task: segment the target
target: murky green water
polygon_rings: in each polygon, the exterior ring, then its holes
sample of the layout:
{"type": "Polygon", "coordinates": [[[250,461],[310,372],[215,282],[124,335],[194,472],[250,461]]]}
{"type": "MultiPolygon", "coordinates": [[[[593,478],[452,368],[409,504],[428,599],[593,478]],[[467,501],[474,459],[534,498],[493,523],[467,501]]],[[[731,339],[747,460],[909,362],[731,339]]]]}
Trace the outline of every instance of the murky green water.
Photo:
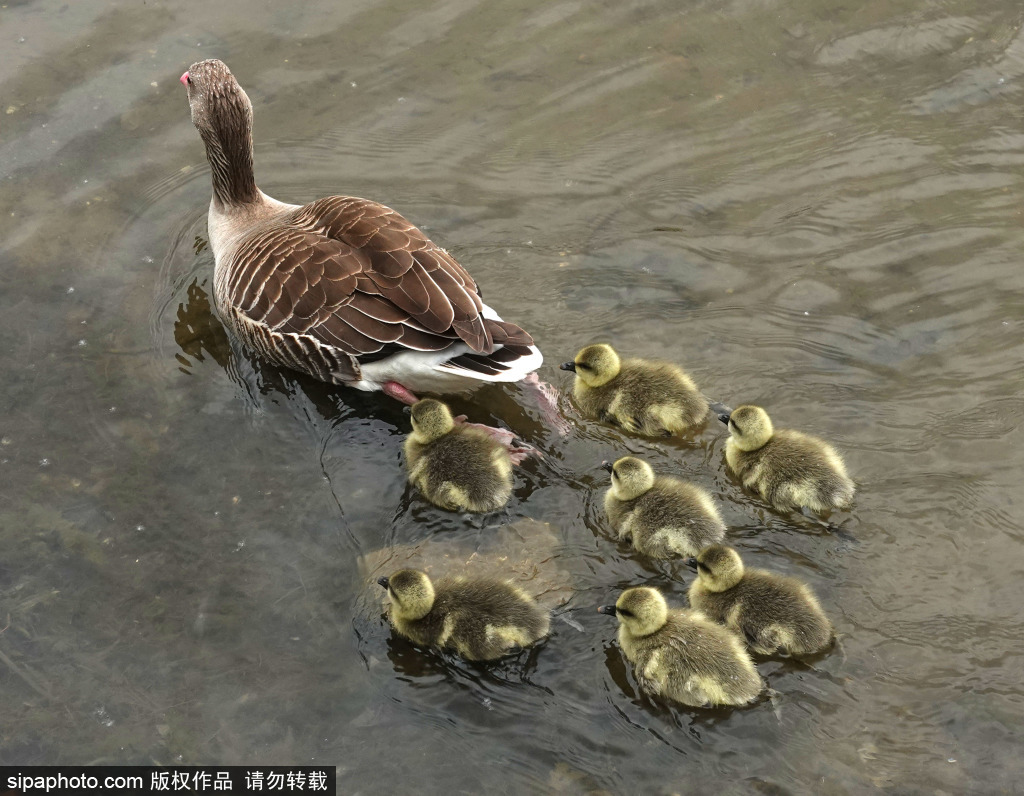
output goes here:
{"type": "Polygon", "coordinates": [[[1006,0],[729,2],[316,2],[307,4],[42,2],[0,7],[0,626],[0,763],[324,763],[337,766],[345,793],[718,793],[1009,792],[1019,787],[1024,712],[1022,375],[1024,123],[1019,109],[1024,72],[1020,5],[1006,0]],[[556,365],[589,340],[611,339],[625,352],[680,360],[715,398],[764,403],[778,423],[830,437],[844,452],[861,492],[844,525],[853,543],[773,512],[740,491],[724,471],[722,430],[715,423],[694,444],[645,442],[590,424],[560,438],[520,388],[487,388],[455,404],[480,422],[505,422],[548,455],[523,467],[507,516],[470,521],[435,511],[406,490],[400,452],[406,420],[391,400],[322,386],[240,356],[208,308],[213,260],[204,242],[210,177],[178,77],[194,60],[215,55],[229,64],[255,103],[257,180],[270,195],[297,203],[335,192],[367,196],[399,208],[470,268],[494,307],[532,332],[548,358],[541,377],[568,386],[556,365]],[[751,563],[799,575],[813,585],[843,636],[837,651],[812,665],[774,661],[759,664],[779,698],[745,711],[679,711],[641,699],[614,643],[615,623],[593,611],[626,585],[652,581],[683,601],[688,578],[637,563],[607,537],[600,510],[601,460],[629,450],[709,488],[721,499],[731,537],[751,563]],[[480,553],[536,562],[539,575],[574,592],[548,643],[530,654],[487,669],[425,654],[393,639],[363,591],[363,571],[394,549],[461,561],[480,553]],[[522,533],[489,527],[515,521],[522,533]]]}

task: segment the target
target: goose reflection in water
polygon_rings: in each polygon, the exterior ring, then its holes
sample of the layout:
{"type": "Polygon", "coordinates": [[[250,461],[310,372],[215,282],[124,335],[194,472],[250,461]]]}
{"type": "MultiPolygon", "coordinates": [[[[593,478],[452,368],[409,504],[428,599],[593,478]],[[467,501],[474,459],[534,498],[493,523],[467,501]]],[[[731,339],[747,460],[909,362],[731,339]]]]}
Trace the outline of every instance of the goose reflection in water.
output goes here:
{"type": "Polygon", "coordinates": [[[192,364],[186,356],[198,362],[205,361],[204,350],[220,367],[227,368],[231,355],[231,345],[223,326],[212,312],[208,295],[196,278],[188,287],[186,301],[178,305],[177,318],[174,324],[174,339],[184,354],[176,353],[175,356],[181,365],[180,371],[192,376],[192,364]]]}

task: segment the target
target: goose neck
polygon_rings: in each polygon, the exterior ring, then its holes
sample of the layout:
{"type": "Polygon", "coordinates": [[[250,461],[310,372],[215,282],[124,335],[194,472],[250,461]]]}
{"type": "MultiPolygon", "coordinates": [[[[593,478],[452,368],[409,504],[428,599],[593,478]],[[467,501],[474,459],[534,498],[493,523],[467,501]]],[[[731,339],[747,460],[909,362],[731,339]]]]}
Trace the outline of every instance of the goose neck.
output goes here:
{"type": "Polygon", "coordinates": [[[207,158],[211,168],[214,198],[215,203],[225,206],[249,205],[260,201],[260,193],[256,185],[254,175],[251,130],[245,130],[218,136],[212,134],[203,136],[206,149],[207,158]]]}

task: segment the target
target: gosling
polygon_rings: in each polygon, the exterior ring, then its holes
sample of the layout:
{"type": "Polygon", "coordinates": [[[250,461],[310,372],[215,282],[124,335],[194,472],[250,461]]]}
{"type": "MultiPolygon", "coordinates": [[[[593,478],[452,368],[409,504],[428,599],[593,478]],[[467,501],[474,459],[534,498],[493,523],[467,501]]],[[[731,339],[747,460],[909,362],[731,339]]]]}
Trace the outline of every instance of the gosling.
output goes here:
{"type": "Polygon", "coordinates": [[[377,579],[378,584],[387,589],[390,600],[390,621],[393,628],[402,636],[419,645],[450,649],[467,660],[476,661],[494,660],[533,644],[549,633],[550,616],[529,595],[510,583],[493,579],[447,578],[434,584],[425,572],[413,569],[405,569],[377,579]]]}
{"type": "Polygon", "coordinates": [[[835,639],[832,626],[809,587],[796,579],[757,569],[746,569],[736,549],[716,543],[686,562],[699,573],[689,591],[690,605],[744,637],[754,652],[763,655],[782,653],[798,656],[815,654],[829,648],[835,639]]]}
{"type": "Polygon", "coordinates": [[[728,414],[719,415],[719,419],[728,426],[731,435],[726,444],[726,460],[729,467],[740,479],[745,487],[758,493],[779,510],[806,507],[817,512],[848,508],[855,492],[855,484],[847,474],[842,458],[831,446],[819,438],[791,430],[775,430],[766,411],[759,406],[743,405],[728,414]]]}
{"type": "Polygon", "coordinates": [[[703,548],[724,539],[725,526],[711,497],[706,491],[692,484],[666,476],[656,476],[648,463],[635,457],[624,457],[613,463],[603,465],[611,474],[611,486],[605,494],[604,505],[610,522],[620,540],[631,539],[634,548],[641,554],[660,559],[694,556],[703,548]]]}
{"type": "Polygon", "coordinates": [[[626,657],[633,663],[639,686],[648,694],[663,697],[694,707],[748,704],[762,693],[764,684],[741,640],[729,630],[711,621],[698,612],[679,609],[669,610],[662,593],[650,587],[638,587],[625,590],[614,605],[600,606],[599,613],[617,616],[619,621],[619,642],[626,657]]]}
{"type": "Polygon", "coordinates": [[[650,436],[670,436],[682,433],[704,421],[708,413],[708,401],[699,391],[690,377],[681,368],[669,363],[638,359],[622,360],[609,344],[595,344],[583,348],[572,361],[561,364],[560,369],[576,372],[573,395],[580,412],[588,419],[599,420],[620,426],[630,432],[650,436]]]}
{"type": "Polygon", "coordinates": [[[409,479],[432,504],[450,511],[486,512],[497,510],[508,502],[512,493],[512,461],[507,448],[485,432],[465,425],[456,425],[448,407],[435,399],[424,399],[411,406],[412,432],[406,440],[404,448],[409,470],[409,479]]]}

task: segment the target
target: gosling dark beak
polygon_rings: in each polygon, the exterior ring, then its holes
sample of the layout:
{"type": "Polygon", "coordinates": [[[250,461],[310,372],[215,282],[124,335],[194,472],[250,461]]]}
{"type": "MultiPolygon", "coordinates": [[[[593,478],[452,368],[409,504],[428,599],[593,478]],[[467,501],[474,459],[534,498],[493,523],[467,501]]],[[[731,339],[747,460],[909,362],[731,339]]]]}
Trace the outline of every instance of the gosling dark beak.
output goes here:
{"type": "Polygon", "coordinates": [[[389,588],[389,578],[386,576],[382,576],[377,579],[377,583],[382,587],[386,589],[389,588]]]}
{"type": "Polygon", "coordinates": [[[718,419],[723,423],[727,425],[730,421],[731,413],[723,413],[718,415],[718,419]]]}
{"type": "Polygon", "coordinates": [[[597,608],[598,613],[613,616],[616,614],[616,609],[615,605],[604,605],[597,608]]]}
{"type": "Polygon", "coordinates": [[[698,567],[698,560],[694,557],[690,557],[685,559],[683,563],[687,566],[696,571],[698,567]]]}
{"type": "Polygon", "coordinates": [[[610,473],[613,471],[613,463],[608,461],[603,461],[601,465],[602,469],[610,473]]]}
{"type": "Polygon", "coordinates": [[[411,411],[412,407],[408,405],[404,405],[402,410],[404,415],[411,417],[411,411]]]}
{"type": "Polygon", "coordinates": [[[563,363],[559,366],[561,370],[565,371],[569,371],[576,372],[576,363],[573,361],[569,361],[563,363]]]}
{"type": "Polygon", "coordinates": [[[732,410],[728,405],[717,401],[709,401],[709,410],[717,416],[721,416],[723,413],[727,416],[731,414],[732,410]]]}

